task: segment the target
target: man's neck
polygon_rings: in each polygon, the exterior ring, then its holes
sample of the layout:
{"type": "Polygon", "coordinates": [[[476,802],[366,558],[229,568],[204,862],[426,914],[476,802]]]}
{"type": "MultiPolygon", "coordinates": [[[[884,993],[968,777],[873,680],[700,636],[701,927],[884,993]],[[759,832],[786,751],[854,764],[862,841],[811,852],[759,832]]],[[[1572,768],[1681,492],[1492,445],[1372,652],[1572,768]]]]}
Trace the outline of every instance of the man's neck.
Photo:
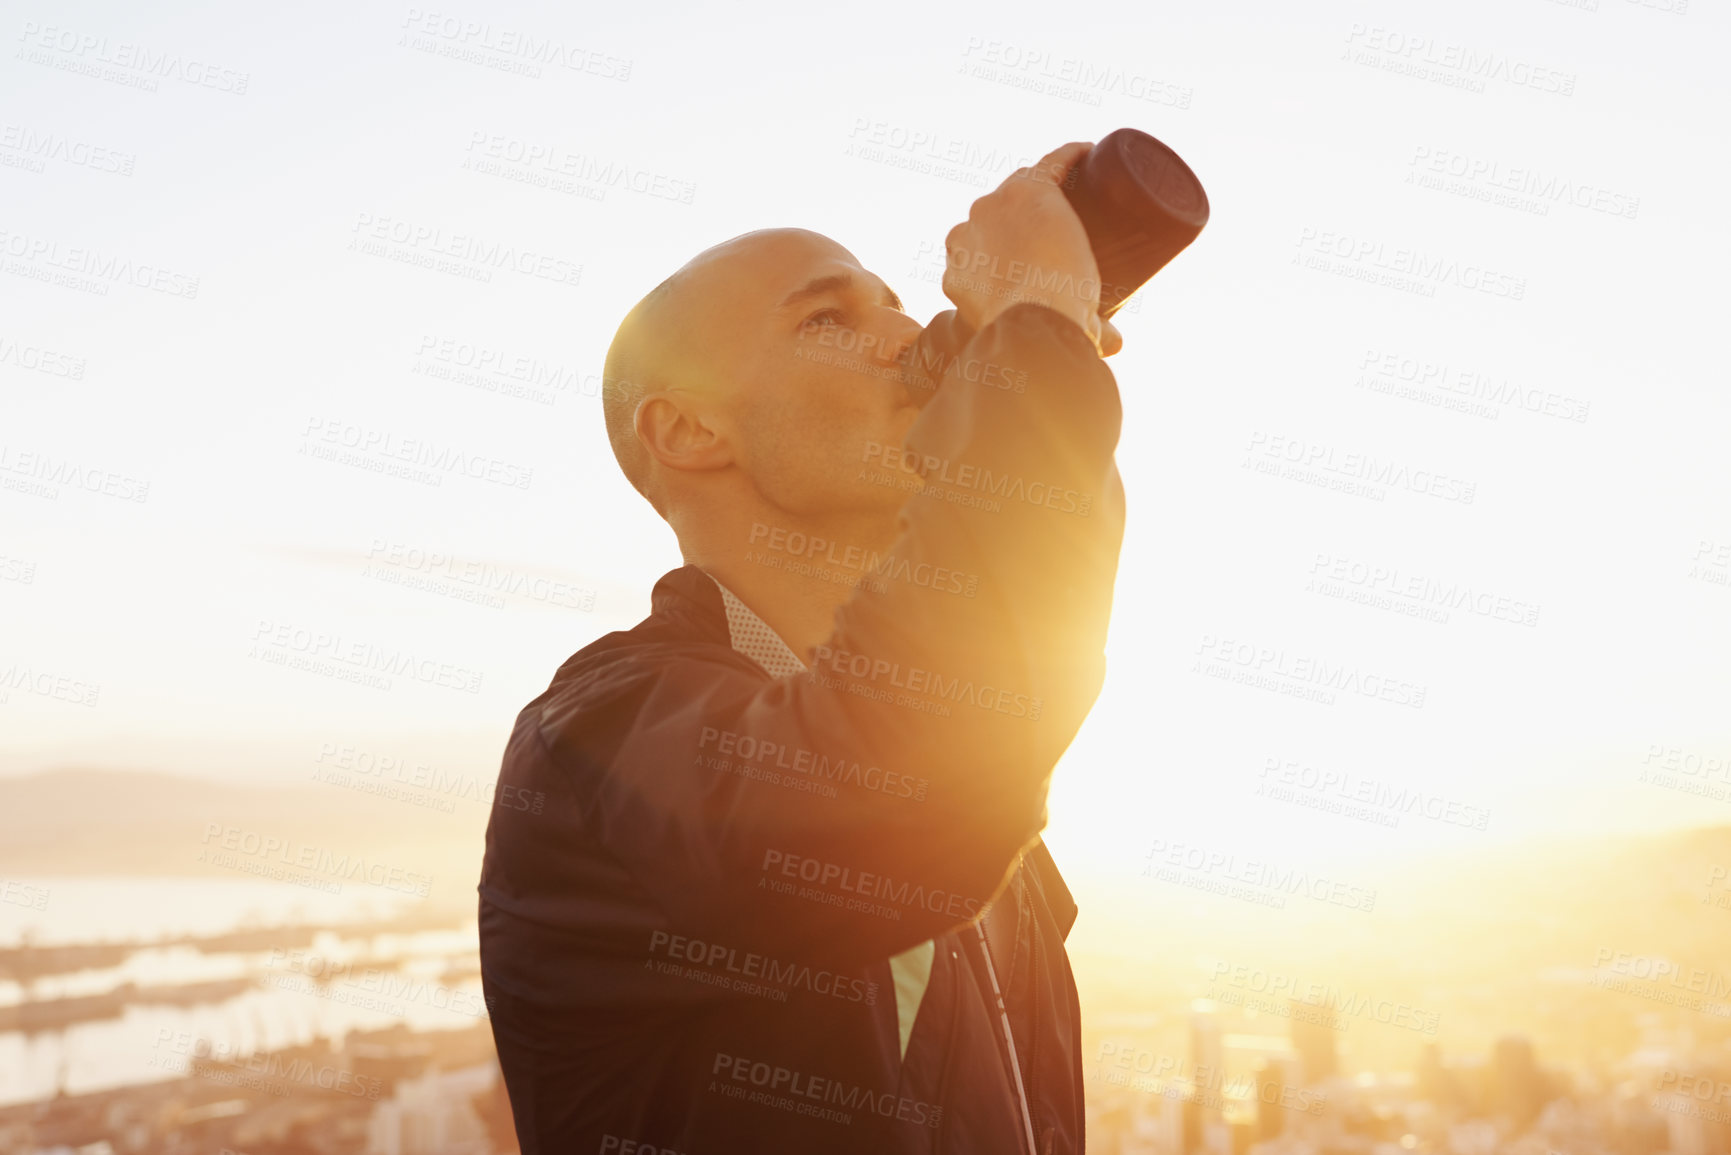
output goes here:
{"type": "Polygon", "coordinates": [[[692,526],[680,537],[686,563],[701,566],[773,628],[802,661],[813,665],[814,649],[832,636],[834,611],[848,601],[859,578],[869,575],[868,558],[888,554],[898,535],[895,520],[874,512],[854,518],[830,518],[807,524],[784,516],[739,524],[732,529],[692,526]],[[789,566],[803,563],[826,572],[828,578],[793,570],[789,566]]]}

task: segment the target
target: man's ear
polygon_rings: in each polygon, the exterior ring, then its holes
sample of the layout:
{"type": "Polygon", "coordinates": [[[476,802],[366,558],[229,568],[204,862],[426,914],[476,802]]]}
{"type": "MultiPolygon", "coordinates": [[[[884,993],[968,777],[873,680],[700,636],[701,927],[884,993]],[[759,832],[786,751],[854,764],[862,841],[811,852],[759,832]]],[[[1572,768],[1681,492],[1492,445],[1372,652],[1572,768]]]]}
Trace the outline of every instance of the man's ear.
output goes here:
{"type": "Polygon", "coordinates": [[[661,391],[644,396],[634,412],[634,432],[652,458],[667,468],[696,471],[721,468],[733,463],[732,448],[720,431],[709,420],[695,397],[684,391],[661,391]]]}

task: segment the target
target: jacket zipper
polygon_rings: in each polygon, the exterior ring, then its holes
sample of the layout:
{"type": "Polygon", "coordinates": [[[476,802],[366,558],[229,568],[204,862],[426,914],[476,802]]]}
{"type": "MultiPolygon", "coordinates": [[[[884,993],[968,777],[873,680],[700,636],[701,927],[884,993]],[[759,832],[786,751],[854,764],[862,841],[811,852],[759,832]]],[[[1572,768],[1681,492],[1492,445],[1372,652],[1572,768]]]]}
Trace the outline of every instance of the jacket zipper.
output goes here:
{"type": "MultiPolygon", "coordinates": [[[[939,1081],[937,1099],[947,1110],[949,1090],[956,1048],[954,1041],[959,1027],[962,998],[954,988],[960,986],[960,969],[962,965],[957,947],[952,944],[949,948],[951,957],[949,981],[951,985],[950,1000],[951,1011],[948,1032],[946,1036],[944,1061],[939,1081]]],[[[933,1155],[941,1155],[946,1146],[945,1139],[950,1127],[949,1118],[941,1119],[933,1145],[933,1155]]]]}
{"type": "MultiPolygon", "coordinates": [[[[1043,995],[1038,983],[1040,971],[1040,926],[1033,907],[1033,901],[1030,894],[1028,914],[1030,929],[1030,960],[1027,977],[1030,1005],[1031,1037],[1028,1043],[1030,1062],[1027,1091],[1031,1102],[1040,1102],[1034,1090],[1040,1070],[1040,1054],[1041,1026],[1039,1013],[1043,995]]],[[[1038,1155],[1050,1155],[1046,1149],[1042,1149],[1038,1155]]]]}
{"type": "Polygon", "coordinates": [[[997,1008],[1003,1037],[1006,1044],[1010,1068],[1024,1125],[1024,1136],[1028,1155],[1039,1155],[1035,1139],[1027,1095],[1024,1087],[1004,995],[999,985],[982,919],[974,924],[997,1008]]]}

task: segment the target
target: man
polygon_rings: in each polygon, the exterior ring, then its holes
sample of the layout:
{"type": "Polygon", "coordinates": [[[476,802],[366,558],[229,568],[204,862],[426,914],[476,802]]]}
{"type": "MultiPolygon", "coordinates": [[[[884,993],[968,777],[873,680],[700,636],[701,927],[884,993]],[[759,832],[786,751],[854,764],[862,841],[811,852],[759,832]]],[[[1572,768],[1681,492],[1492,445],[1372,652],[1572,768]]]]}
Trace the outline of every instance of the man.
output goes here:
{"type": "Polygon", "coordinates": [[[523,1153],[1082,1152],[1083,1098],[1077,997],[1062,944],[1077,910],[1039,836],[1050,773],[1096,699],[1125,513],[1114,453],[1122,415],[1115,380],[1100,357],[1121,342],[1096,314],[1098,274],[1086,237],[1058,184],[1089,146],[1073,143],[1004,181],[947,237],[955,331],[973,335],[930,392],[903,370],[920,329],[885,285],[832,240],[797,229],[750,233],[702,253],[630,311],[607,356],[606,420],[620,468],[675,531],[685,564],[656,582],[649,618],[578,651],[519,717],[504,758],[479,889],[483,984],[523,1153]]]}

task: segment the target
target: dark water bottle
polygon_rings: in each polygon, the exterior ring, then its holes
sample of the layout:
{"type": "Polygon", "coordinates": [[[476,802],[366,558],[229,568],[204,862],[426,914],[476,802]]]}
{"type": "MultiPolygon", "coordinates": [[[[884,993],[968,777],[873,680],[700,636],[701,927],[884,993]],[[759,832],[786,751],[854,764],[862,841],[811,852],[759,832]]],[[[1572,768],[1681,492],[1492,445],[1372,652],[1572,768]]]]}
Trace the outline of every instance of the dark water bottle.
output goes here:
{"type": "MultiPolygon", "coordinates": [[[[1061,187],[1083,225],[1098,266],[1101,283],[1100,316],[1110,318],[1128,298],[1197,237],[1209,218],[1208,198],[1193,171],[1174,151],[1151,135],[1132,128],[1120,128],[1102,139],[1076,164],[1061,187]]],[[[952,309],[936,315],[907,356],[908,380],[918,399],[924,401],[972,333],[952,309]]]]}

